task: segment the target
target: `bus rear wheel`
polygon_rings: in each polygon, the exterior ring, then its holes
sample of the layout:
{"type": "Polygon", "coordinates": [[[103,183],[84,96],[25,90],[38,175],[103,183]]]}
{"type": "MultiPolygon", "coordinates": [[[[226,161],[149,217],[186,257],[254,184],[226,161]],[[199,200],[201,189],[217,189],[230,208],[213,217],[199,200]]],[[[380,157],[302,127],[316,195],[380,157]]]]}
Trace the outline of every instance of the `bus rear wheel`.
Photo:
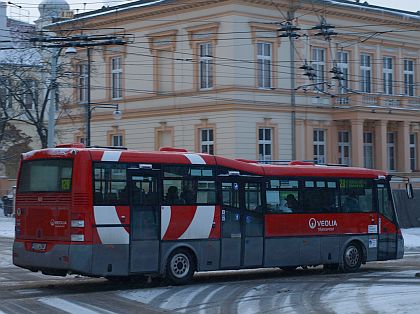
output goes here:
{"type": "Polygon", "coordinates": [[[166,277],[172,284],[177,285],[181,285],[186,284],[190,282],[194,274],[196,266],[195,261],[192,255],[188,250],[184,249],[177,249],[169,256],[166,268],[166,277]]]}
{"type": "Polygon", "coordinates": [[[358,270],[362,264],[363,254],[361,247],[357,244],[355,243],[351,243],[349,244],[348,244],[344,251],[343,256],[343,262],[342,267],[341,267],[344,272],[354,272],[358,270]]]}

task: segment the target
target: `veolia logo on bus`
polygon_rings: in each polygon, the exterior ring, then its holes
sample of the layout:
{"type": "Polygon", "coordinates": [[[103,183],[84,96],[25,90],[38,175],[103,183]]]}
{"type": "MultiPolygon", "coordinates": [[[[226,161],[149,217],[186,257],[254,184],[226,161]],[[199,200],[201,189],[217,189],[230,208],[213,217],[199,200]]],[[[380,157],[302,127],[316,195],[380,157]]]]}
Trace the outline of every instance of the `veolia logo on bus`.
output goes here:
{"type": "Polygon", "coordinates": [[[314,229],[317,228],[317,231],[334,231],[335,227],[337,227],[337,221],[335,220],[328,220],[326,219],[322,220],[318,220],[314,218],[310,218],[308,222],[310,229],[314,229]]]}

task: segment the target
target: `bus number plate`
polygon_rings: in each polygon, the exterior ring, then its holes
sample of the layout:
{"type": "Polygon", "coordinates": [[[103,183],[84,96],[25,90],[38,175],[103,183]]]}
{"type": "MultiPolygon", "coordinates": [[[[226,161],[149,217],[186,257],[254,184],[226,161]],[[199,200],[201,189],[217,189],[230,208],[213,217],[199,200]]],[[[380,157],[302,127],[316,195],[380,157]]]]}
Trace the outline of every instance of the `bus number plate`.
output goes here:
{"type": "Polygon", "coordinates": [[[46,243],[32,243],[32,250],[37,251],[45,251],[46,247],[46,243]]]}

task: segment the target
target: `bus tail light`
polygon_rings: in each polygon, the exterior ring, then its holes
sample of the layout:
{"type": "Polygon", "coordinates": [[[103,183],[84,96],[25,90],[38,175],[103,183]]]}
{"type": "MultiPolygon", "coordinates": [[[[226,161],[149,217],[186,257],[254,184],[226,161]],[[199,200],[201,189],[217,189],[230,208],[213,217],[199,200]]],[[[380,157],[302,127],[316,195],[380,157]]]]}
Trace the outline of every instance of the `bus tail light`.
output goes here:
{"type": "Polygon", "coordinates": [[[71,241],[74,242],[83,242],[85,241],[84,234],[71,234],[71,241]]]}
{"type": "Polygon", "coordinates": [[[85,224],[84,225],[84,220],[71,220],[71,227],[74,228],[84,228],[85,224]]]}

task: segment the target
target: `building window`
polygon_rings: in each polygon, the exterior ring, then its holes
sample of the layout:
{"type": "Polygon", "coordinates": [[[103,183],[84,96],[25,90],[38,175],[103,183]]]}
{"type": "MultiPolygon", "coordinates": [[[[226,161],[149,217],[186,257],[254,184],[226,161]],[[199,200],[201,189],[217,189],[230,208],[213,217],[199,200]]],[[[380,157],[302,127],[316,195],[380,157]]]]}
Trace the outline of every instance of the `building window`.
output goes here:
{"type": "Polygon", "coordinates": [[[258,133],[259,139],[258,137],[259,154],[258,152],[259,158],[259,160],[264,161],[268,161],[272,160],[273,152],[273,129],[271,128],[259,128],[258,133]]]}
{"type": "Polygon", "coordinates": [[[363,135],[363,143],[364,163],[364,167],[366,168],[373,169],[374,165],[373,160],[374,162],[373,153],[373,133],[371,132],[364,132],[363,135]]]}
{"type": "Polygon", "coordinates": [[[395,145],[396,136],[395,132],[387,132],[387,148],[388,166],[388,170],[393,171],[397,170],[396,169],[396,163],[395,154],[396,156],[395,145]]]}
{"type": "Polygon", "coordinates": [[[268,89],[272,87],[272,44],[270,43],[259,42],[257,45],[257,64],[258,88],[266,88],[268,89]]]}
{"type": "Polygon", "coordinates": [[[122,58],[120,57],[113,57],[115,58],[111,58],[111,75],[112,79],[111,86],[112,95],[112,99],[117,99],[122,98],[122,58]]]}
{"type": "Polygon", "coordinates": [[[30,80],[23,80],[22,85],[23,92],[22,99],[22,105],[28,110],[34,110],[37,104],[38,98],[38,90],[36,82],[34,80],[28,79],[30,80]]]}
{"type": "Polygon", "coordinates": [[[124,146],[123,143],[123,135],[119,134],[114,134],[116,135],[112,135],[111,141],[112,141],[111,145],[114,146],[115,146],[119,147],[124,146]]]}
{"type": "Polygon", "coordinates": [[[312,67],[314,68],[314,72],[316,76],[315,79],[316,84],[317,82],[316,88],[320,90],[324,90],[325,72],[325,49],[319,48],[313,48],[312,53],[312,67]]]}
{"type": "Polygon", "coordinates": [[[338,160],[339,164],[346,165],[350,165],[350,132],[346,131],[339,131],[338,134],[338,160]]]}
{"type": "Polygon", "coordinates": [[[417,155],[416,153],[417,149],[417,134],[415,133],[410,133],[410,142],[409,146],[410,152],[410,168],[412,171],[416,171],[417,169],[417,161],[416,163],[417,155]]]}
{"type": "Polygon", "coordinates": [[[78,75],[79,73],[78,82],[78,102],[81,103],[86,103],[88,99],[88,65],[84,63],[78,65],[78,75]]]}
{"type": "Polygon", "coordinates": [[[349,54],[350,53],[341,51],[337,53],[337,67],[342,73],[342,77],[341,75],[342,80],[339,81],[340,85],[339,88],[340,86],[339,92],[342,93],[346,93],[349,86],[349,63],[348,65],[349,59],[349,54]]]}
{"type": "Polygon", "coordinates": [[[404,94],[408,96],[414,96],[414,61],[405,59],[404,62],[404,94]]]}
{"type": "Polygon", "coordinates": [[[318,164],[325,164],[326,160],[326,134],[325,130],[319,129],[314,129],[313,134],[313,138],[314,158],[314,162],[318,164]]]}
{"type": "Polygon", "coordinates": [[[361,92],[370,93],[372,92],[371,85],[372,79],[371,56],[366,54],[361,54],[361,66],[360,64],[361,75],[360,88],[361,92]]]}
{"type": "Polygon", "coordinates": [[[391,57],[384,57],[383,60],[383,91],[385,94],[392,95],[393,93],[393,58],[391,57]]]}
{"type": "Polygon", "coordinates": [[[12,86],[12,84],[11,80],[10,80],[5,77],[0,77],[0,98],[1,106],[2,108],[11,109],[13,106],[13,101],[12,94],[10,90],[12,86]]]}
{"type": "Polygon", "coordinates": [[[200,132],[200,152],[203,153],[214,154],[214,135],[213,137],[214,130],[212,129],[207,128],[205,129],[201,129],[200,132]]]}
{"type": "Polygon", "coordinates": [[[213,58],[212,43],[203,43],[199,45],[199,57],[200,55],[199,64],[200,89],[208,89],[213,87],[213,58]]]}

